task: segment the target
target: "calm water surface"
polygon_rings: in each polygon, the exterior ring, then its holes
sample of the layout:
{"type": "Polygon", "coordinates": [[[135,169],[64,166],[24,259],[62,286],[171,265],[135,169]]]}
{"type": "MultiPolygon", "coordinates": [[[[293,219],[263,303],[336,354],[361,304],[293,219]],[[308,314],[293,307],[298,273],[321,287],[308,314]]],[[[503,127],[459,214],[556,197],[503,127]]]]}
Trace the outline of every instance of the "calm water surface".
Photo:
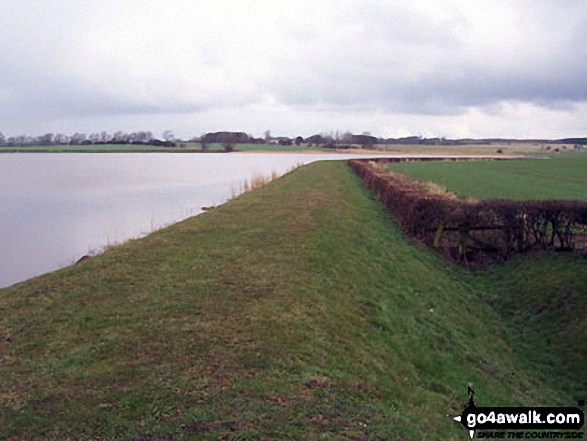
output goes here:
{"type": "Polygon", "coordinates": [[[126,153],[98,154],[52,154],[0,154],[0,288],[70,265],[85,254],[98,252],[108,245],[143,236],[153,230],[200,213],[202,207],[221,204],[230,199],[232,191],[255,174],[270,175],[273,170],[281,175],[293,166],[325,159],[346,159],[354,155],[288,154],[262,154],[240,153],[222,154],[126,153]]]}

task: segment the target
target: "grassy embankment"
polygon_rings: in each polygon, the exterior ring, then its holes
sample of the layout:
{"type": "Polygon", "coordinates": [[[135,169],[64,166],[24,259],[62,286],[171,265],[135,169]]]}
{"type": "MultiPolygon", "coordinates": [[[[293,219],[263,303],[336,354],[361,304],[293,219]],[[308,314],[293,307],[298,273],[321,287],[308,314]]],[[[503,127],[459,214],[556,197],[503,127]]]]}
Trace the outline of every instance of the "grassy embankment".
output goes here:
{"type": "Polygon", "coordinates": [[[505,161],[459,162],[408,162],[385,165],[388,169],[401,172],[423,181],[432,181],[457,194],[478,199],[489,199],[496,198],[526,200],[539,199],[554,199],[583,200],[587,199],[587,153],[568,153],[548,159],[530,159],[505,161]]]}
{"type": "MultiPolygon", "coordinates": [[[[309,165],[256,191],[244,195],[215,210],[119,246],[85,262],[0,291],[0,438],[33,439],[100,436],[108,438],[140,439],[268,439],[463,439],[464,429],[446,415],[460,413],[466,401],[467,381],[475,384],[477,405],[571,405],[578,384],[585,384],[585,374],[558,370],[558,355],[518,351],[516,330],[483,300],[490,297],[498,304],[504,296],[512,295],[538,267],[525,261],[476,277],[405,238],[344,163],[323,162],[309,165]]],[[[568,282],[568,295],[578,296],[586,266],[584,260],[561,256],[560,266],[569,269],[568,274],[554,273],[568,282]]],[[[544,302],[531,294],[542,293],[542,282],[527,287],[528,302],[544,302]]]]}
{"type": "Polygon", "coordinates": [[[587,370],[585,366],[587,359],[587,256],[568,254],[540,253],[535,255],[519,257],[501,267],[497,266],[489,269],[476,278],[483,285],[486,293],[486,299],[503,318],[505,324],[512,332],[512,344],[530,363],[537,376],[563,391],[576,400],[585,399],[587,395],[587,370]]]}

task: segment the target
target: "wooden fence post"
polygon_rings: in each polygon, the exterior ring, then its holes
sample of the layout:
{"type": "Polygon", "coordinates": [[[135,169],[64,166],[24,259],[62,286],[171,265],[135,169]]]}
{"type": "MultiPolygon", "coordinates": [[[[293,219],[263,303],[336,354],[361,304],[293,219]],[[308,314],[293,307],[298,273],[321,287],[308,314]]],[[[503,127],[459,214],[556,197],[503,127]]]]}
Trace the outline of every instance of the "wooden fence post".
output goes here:
{"type": "Polygon", "coordinates": [[[467,243],[469,235],[469,227],[466,225],[459,225],[459,236],[458,240],[459,252],[459,260],[463,261],[463,262],[467,263],[467,257],[466,253],[467,249],[467,243]]]}
{"type": "Polygon", "coordinates": [[[433,248],[437,249],[439,247],[442,234],[446,225],[446,221],[444,218],[439,224],[436,232],[435,235],[433,243],[433,248]]]}

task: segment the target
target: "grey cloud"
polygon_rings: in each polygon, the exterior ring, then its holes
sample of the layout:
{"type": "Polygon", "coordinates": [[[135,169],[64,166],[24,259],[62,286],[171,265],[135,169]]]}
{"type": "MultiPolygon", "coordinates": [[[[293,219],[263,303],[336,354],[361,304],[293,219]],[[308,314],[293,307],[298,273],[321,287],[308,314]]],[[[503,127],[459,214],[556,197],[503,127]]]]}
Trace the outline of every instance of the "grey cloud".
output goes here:
{"type": "Polygon", "coordinates": [[[64,117],[82,117],[112,115],[162,113],[177,112],[193,112],[203,109],[195,103],[169,103],[166,107],[165,103],[155,105],[136,99],[131,99],[108,92],[97,86],[61,74],[57,71],[27,70],[7,73],[7,69],[0,69],[0,73],[5,80],[0,88],[0,118],[4,120],[18,118],[35,118],[46,119],[64,117]]]}
{"type": "Polygon", "coordinates": [[[380,108],[396,112],[431,114],[456,114],[471,106],[488,106],[504,101],[516,101],[532,103],[549,108],[587,100],[587,44],[587,30],[582,19],[575,15],[578,2],[569,0],[553,19],[554,9],[545,2],[535,12],[533,4],[526,4],[524,9],[516,11],[519,17],[527,16],[538,20],[532,28],[523,30],[519,40],[508,42],[487,52],[466,41],[467,24],[461,14],[455,13],[455,19],[433,19],[405,8],[370,10],[363,11],[348,21],[359,25],[347,38],[329,46],[323,46],[320,56],[299,60],[294,72],[274,78],[275,95],[286,103],[307,106],[317,103],[351,107],[361,105],[365,108],[380,108]],[[532,33],[534,28],[541,31],[536,35],[532,33]],[[548,27],[555,22],[559,27],[548,27]],[[546,47],[538,46],[543,40],[546,47]]]}
{"type": "Polygon", "coordinates": [[[473,107],[499,108],[500,102],[530,103],[549,109],[573,109],[574,104],[587,102],[587,26],[585,0],[521,0],[429,1],[429,9],[422,7],[426,2],[392,2],[381,0],[328,0],[280,6],[270,1],[257,0],[244,9],[241,3],[218,0],[203,8],[188,0],[175,3],[103,0],[50,0],[43,2],[28,0],[3,0],[0,4],[0,90],[0,130],[18,119],[40,120],[39,125],[52,118],[84,118],[137,115],[219,113],[228,108],[246,109],[250,105],[276,103],[311,112],[327,109],[338,114],[360,112],[363,116],[375,111],[414,115],[461,115],[473,107]],[[485,23],[482,15],[471,18],[472,4],[496,10],[502,7],[506,16],[491,16],[495,22],[485,23]],[[241,21],[224,15],[234,10],[246,15],[241,21]],[[270,13],[255,21],[269,7],[270,13]],[[190,13],[183,17],[182,13],[189,5],[190,13]]]}
{"type": "Polygon", "coordinates": [[[458,47],[464,43],[462,33],[466,27],[466,20],[458,9],[447,6],[451,13],[442,16],[427,14],[410,7],[410,3],[391,3],[384,1],[377,1],[364,5],[356,6],[347,16],[349,25],[360,23],[366,33],[375,39],[415,47],[428,46],[438,48],[458,47]]]}

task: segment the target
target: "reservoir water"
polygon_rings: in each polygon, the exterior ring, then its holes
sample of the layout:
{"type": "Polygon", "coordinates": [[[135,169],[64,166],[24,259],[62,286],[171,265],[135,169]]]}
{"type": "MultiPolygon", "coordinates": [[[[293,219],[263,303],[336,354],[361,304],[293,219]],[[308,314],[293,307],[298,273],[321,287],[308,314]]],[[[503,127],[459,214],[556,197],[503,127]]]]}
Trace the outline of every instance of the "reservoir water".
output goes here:
{"type": "Polygon", "coordinates": [[[0,288],[70,265],[85,254],[98,252],[108,245],[143,236],[159,228],[200,213],[203,207],[225,203],[246,178],[250,180],[254,174],[268,176],[273,172],[281,175],[292,167],[318,160],[347,159],[358,155],[273,153],[210,153],[206,154],[144,153],[73,154],[63,153],[0,153],[0,288]]]}

